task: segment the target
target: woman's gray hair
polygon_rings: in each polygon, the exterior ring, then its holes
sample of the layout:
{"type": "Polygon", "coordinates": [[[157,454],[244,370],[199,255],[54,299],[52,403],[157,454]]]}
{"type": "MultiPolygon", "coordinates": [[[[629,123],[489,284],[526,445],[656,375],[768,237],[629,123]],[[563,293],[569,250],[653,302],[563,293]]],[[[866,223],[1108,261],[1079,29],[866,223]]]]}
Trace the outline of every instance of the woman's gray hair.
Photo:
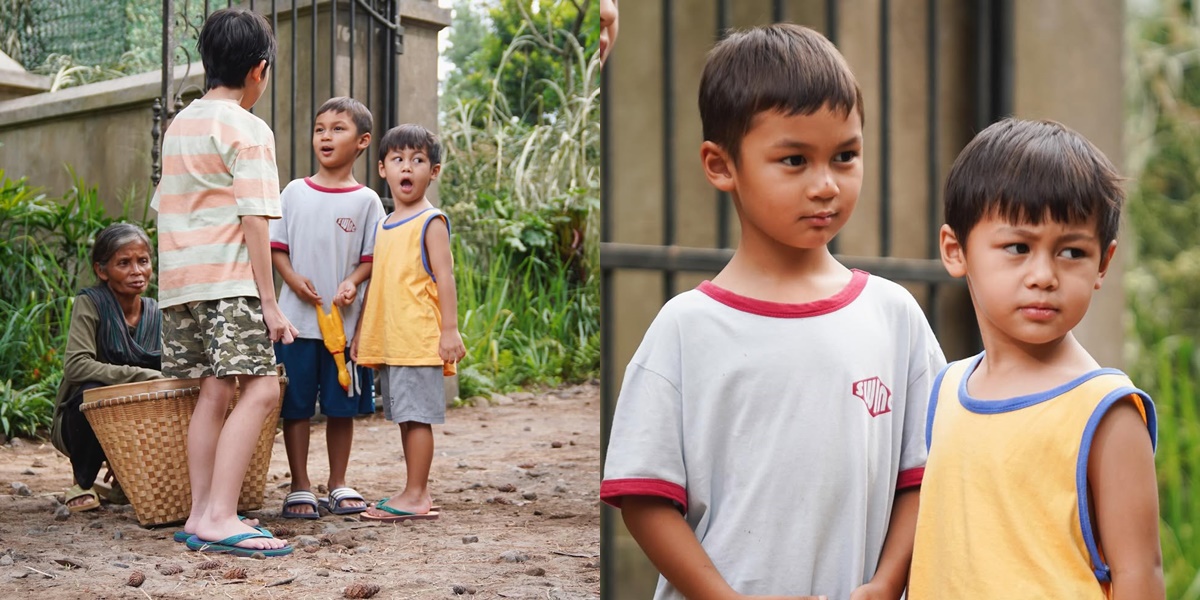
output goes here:
{"type": "Polygon", "coordinates": [[[96,234],[92,252],[92,263],[102,268],[106,267],[115,253],[128,244],[137,241],[141,241],[150,249],[151,243],[148,235],[142,228],[134,224],[121,222],[110,225],[96,234]]]}

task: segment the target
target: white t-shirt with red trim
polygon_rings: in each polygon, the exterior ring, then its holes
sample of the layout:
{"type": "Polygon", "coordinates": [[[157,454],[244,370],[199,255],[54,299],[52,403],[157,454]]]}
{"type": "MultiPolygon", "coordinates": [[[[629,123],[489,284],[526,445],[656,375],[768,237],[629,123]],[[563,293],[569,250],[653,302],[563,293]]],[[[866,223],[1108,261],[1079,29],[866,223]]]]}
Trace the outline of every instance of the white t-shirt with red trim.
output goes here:
{"type": "MultiPolygon", "coordinates": [[[[842,599],[873,576],[885,538],[896,490],[920,485],[926,458],[925,415],[933,380],[946,361],[922,311],[909,292],[897,284],[856,270],[847,286],[831,298],[807,304],[781,304],[745,298],[707,282],[668,301],[651,325],[625,373],[610,434],[600,497],[618,508],[624,495],[652,495],[674,500],[722,576],[736,591],[746,594],[826,595],[842,599]]],[[[660,578],[655,600],[683,598],[667,580],[660,578]]]]}
{"type": "MultiPolygon", "coordinates": [[[[270,244],[272,249],[288,252],[291,265],[296,272],[310,279],[323,301],[325,312],[329,311],[338,286],[360,263],[373,261],[376,225],[386,214],[376,191],[362,185],[346,188],[330,188],[318,185],[308,177],[292,181],[281,193],[282,219],[270,222],[270,244]]],[[[322,339],[314,307],[299,298],[289,286],[284,283],[279,300],[280,309],[298,330],[300,338],[322,339]]],[[[352,304],[340,308],[347,344],[351,341],[364,299],[362,284],[352,304]]]]}

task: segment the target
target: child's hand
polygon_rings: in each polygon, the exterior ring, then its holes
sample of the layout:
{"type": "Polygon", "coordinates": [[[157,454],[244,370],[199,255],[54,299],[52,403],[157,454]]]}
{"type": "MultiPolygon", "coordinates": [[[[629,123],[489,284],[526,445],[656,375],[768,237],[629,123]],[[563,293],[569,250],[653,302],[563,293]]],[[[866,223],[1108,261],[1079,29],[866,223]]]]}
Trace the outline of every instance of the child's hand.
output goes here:
{"type": "Polygon", "coordinates": [[[288,285],[297,295],[303,301],[315,305],[322,305],[323,302],[310,279],[299,274],[295,274],[292,278],[286,281],[288,285]]]}
{"type": "Polygon", "coordinates": [[[348,306],[353,302],[357,294],[357,286],[348,280],[344,280],[339,285],[332,303],[339,306],[348,306]]]}
{"type": "Polygon", "coordinates": [[[350,348],[350,358],[354,363],[358,362],[357,352],[358,344],[358,337],[356,334],[351,343],[350,348]]]}
{"type": "Polygon", "coordinates": [[[279,308],[277,302],[263,303],[263,311],[264,321],[268,329],[269,338],[271,342],[281,341],[285,344],[291,344],[299,332],[289,321],[279,308]]]}
{"type": "Polygon", "coordinates": [[[443,331],[440,337],[439,346],[439,356],[444,362],[451,363],[457,363],[465,356],[466,350],[460,334],[456,328],[443,331]]]}

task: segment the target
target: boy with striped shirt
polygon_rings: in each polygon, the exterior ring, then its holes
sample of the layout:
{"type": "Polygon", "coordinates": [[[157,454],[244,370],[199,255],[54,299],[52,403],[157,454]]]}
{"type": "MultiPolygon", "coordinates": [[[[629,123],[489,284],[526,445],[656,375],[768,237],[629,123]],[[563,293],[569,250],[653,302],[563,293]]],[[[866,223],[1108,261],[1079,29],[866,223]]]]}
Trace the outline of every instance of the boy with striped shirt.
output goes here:
{"type": "Polygon", "coordinates": [[[248,111],[265,91],[276,46],[270,26],[260,14],[238,8],[215,11],[207,20],[197,40],[205,69],[207,93],[177,114],[163,139],[163,176],[151,205],[158,213],[160,275],[159,302],[163,312],[163,374],[169,377],[201,378],[200,394],[188,428],[188,461],[192,500],[191,512],[184,527],[190,548],[249,555],[258,552],[270,556],[290,553],[293,547],[239,520],[236,514],[239,491],[263,422],[280,399],[272,341],[292,342],[297,332],[279,308],[274,291],[267,221],[281,216],[273,133],[263,121],[248,111]],[[240,398],[229,419],[224,416],[235,391],[235,378],[240,385],[240,398]]]}

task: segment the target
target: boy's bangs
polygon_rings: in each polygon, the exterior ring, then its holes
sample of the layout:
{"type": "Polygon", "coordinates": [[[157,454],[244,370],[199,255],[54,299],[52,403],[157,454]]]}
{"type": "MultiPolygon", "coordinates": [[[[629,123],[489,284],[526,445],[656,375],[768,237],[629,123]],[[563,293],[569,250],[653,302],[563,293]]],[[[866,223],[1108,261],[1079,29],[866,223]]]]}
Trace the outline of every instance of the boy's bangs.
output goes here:
{"type": "Polygon", "coordinates": [[[735,33],[714,48],[702,76],[699,101],[704,139],[715,142],[737,156],[741,140],[752,127],[755,116],[762,112],[777,111],[789,116],[810,115],[825,107],[847,118],[853,110],[863,119],[861,93],[853,75],[835,47],[818,33],[797,26],[777,25],[735,33]]]}
{"type": "Polygon", "coordinates": [[[380,141],[379,148],[379,156],[381,160],[391,151],[400,151],[408,149],[418,150],[425,153],[433,164],[440,164],[440,158],[441,148],[434,135],[423,127],[408,125],[402,125],[393,128],[386,133],[380,141]]]}
{"type": "Polygon", "coordinates": [[[1084,138],[1055,123],[1006,121],[995,124],[971,142],[952,169],[946,185],[946,221],[962,239],[973,225],[985,216],[994,215],[1014,224],[1025,223],[1038,225],[1046,221],[1075,224],[1095,219],[1098,237],[1104,246],[1116,237],[1123,197],[1119,178],[1110,162],[1084,138]]]}

